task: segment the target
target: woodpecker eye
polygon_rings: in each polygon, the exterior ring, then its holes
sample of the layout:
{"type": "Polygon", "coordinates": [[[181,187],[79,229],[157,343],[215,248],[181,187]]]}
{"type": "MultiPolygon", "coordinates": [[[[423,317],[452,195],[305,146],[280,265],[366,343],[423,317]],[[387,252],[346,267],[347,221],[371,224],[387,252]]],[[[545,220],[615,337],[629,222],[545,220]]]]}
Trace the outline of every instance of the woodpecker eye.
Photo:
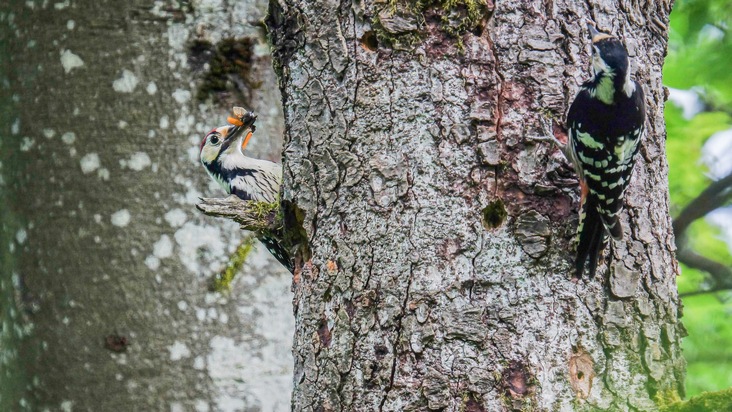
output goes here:
{"type": "Polygon", "coordinates": [[[218,136],[217,135],[213,135],[209,138],[209,142],[214,145],[215,145],[219,144],[220,140],[218,136]]]}

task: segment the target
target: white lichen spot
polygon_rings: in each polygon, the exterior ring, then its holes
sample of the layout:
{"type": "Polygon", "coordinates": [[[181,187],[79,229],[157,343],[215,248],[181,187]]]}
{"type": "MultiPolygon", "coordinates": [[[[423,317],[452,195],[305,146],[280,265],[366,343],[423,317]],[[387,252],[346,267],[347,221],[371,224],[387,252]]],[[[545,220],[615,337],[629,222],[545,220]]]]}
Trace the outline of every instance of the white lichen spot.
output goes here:
{"type": "MultiPolygon", "coordinates": [[[[149,167],[152,163],[150,158],[148,154],[144,152],[137,152],[132,154],[129,159],[124,164],[131,169],[136,171],[140,171],[147,167],[149,167]]],[[[120,163],[122,164],[122,160],[120,163]]]]}
{"type": "Polygon", "coordinates": [[[185,203],[193,205],[197,204],[202,196],[201,192],[192,187],[186,192],[185,197],[185,203]]]}
{"type": "Polygon", "coordinates": [[[153,249],[153,253],[157,258],[162,259],[167,258],[172,256],[173,252],[173,243],[168,235],[162,235],[160,239],[154,244],[153,249]]]}
{"type": "Polygon", "coordinates": [[[108,181],[110,178],[110,174],[109,170],[105,168],[100,168],[97,174],[99,178],[105,181],[108,181]]]}
{"type": "Polygon", "coordinates": [[[177,303],[177,306],[180,311],[186,311],[188,307],[188,303],[182,300],[177,303]]]}
{"type": "Polygon", "coordinates": [[[172,227],[180,227],[186,222],[187,218],[187,214],[182,209],[176,208],[167,212],[164,216],[164,218],[168,224],[172,227]]]}
{"type": "Polygon", "coordinates": [[[73,401],[67,400],[65,400],[61,402],[60,407],[63,412],[72,412],[73,410],[73,401]]]}
{"type": "Polygon", "coordinates": [[[128,225],[131,221],[131,217],[130,212],[126,209],[121,209],[111,215],[111,223],[115,226],[120,227],[124,227],[128,225]]]}
{"type": "Polygon", "coordinates": [[[102,219],[102,216],[99,214],[94,214],[93,216],[94,222],[98,224],[101,223],[102,219]]]}
{"type": "Polygon", "coordinates": [[[196,317],[198,321],[202,321],[206,319],[206,310],[202,308],[196,308],[196,317]]]}
{"type": "Polygon", "coordinates": [[[70,6],[70,0],[64,0],[63,2],[59,2],[54,4],[54,8],[57,10],[61,10],[66,8],[70,6]]]}
{"type": "Polygon", "coordinates": [[[169,346],[168,349],[170,353],[170,361],[177,361],[186,358],[190,357],[191,353],[187,346],[183,343],[179,341],[175,341],[173,345],[169,346]]]}
{"type": "Polygon", "coordinates": [[[44,128],[42,131],[43,135],[47,138],[53,138],[55,135],[55,130],[54,130],[50,128],[44,128]]]}
{"type": "Polygon", "coordinates": [[[65,73],[68,74],[73,70],[84,66],[84,61],[80,57],[69,50],[63,50],[60,55],[60,60],[65,73]]]}
{"type": "Polygon", "coordinates": [[[160,119],[159,124],[160,129],[166,129],[169,127],[170,121],[168,116],[167,115],[163,115],[160,119]]]}
{"type": "Polygon", "coordinates": [[[170,412],[184,412],[185,410],[183,405],[179,402],[171,402],[170,407],[170,412]]]}
{"type": "Polygon", "coordinates": [[[73,132],[65,132],[61,137],[62,142],[69,145],[74,143],[76,138],[75,133],[73,132]]]}
{"type": "Polygon", "coordinates": [[[193,368],[197,370],[201,370],[205,369],[205,361],[203,357],[199,356],[194,359],[193,368]]]}
{"type": "Polygon", "coordinates": [[[197,165],[200,161],[200,151],[199,146],[191,146],[187,151],[188,157],[191,162],[197,165]]]}
{"type": "Polygon", "coordinates": [[[148,255],[150,256],[147,256],[144,262],[147,267],[151,270],[153,271],[157,270],[160,266],[160,262],[159,258],[158,258],[153,255],[148,255]]]}
{"type": "Polygon", "coordinates": [[[33,139],[29,137],[23,137],[23,138],[21,142],[20,149],[22,152],[26,152],[30,150],[33,147],[35,143],[34,139],[33,139]]]}
{"type": "Polygon", "coordinates": [[[19,229],[16,233],[16,240],[19,244],[23,244],[27,239],[27,233],[25,229],[19,229]]]}
{"type": "Polygon", "coordinates": [[[202,399],[197,399],[196,401],[195,399],[194,407],[196,412],[208,412],[210,411],[210,407],[207,401],[202,399]]]}
{"type": "Polygon", "coordinates": [[[191,126],[194,124],[195,120],[192,115],[181,114],[179,118],[176,120],[175,125],[176,130],[182,134],[187,135],[191,130],[191,126]]]}
{"type": "Polygon", "coordinates": [[[70,19],[70,20],[67,21],[67,25],[66,25],[68,30],[73,30],[75,27],[75,21],[70,19]]]}
{"type": "Polygon", "coordinates": [[[168,43],[171,49],[180,51],[184,50],[190,35],[189,29],[185,25],[179,24],[170,25],[167,32],[168,38],[168,43]]]}
{"type": "Polygon", "coordinates": [[[186,103],[187,102],[191,99],[191,92],[187,90],[181,89],[176,89],[172,94],[172,96],[177,103],[182,104],[186,103]]]}
{"type": "Polygon", "coordinates": [[[118,123],[118,128],[121,130],[123,130],[127,128],[128,127],[128,123],[126,121],[122,120],[121,119],[118,123]]]}
{"type": "Polygon", "coordinates": [[[227,324],[229,319],[228,313],[222,312],[219,317],[219,321],[224,324],[227,324]]]}
{"type": "Polygon", "coordinates": [[[246,409],[246,405],[245,401],[237,397],[232,396],[227,394],[222,394],[217,397],[216,402],[216,410],[223,412],[232,412],[241,411],[246,409]]]}
{"type": "Polygon", "coordinates": [[[100,160],[98,154],[94,153],[89,153],[84,156],[80,159],[80,163],[81,169],[84,174],[88,174],[93,172],[100,167],[100,160]]]}
{"type": "Polygon", "coordinates": [[[11,127],[11,134],[16,135],[19,133],[20,129],[20,118],[16,118],[12,124],[11,127]]]}
{"type": "Polygon", "coordinates": [[[65,317],[62,319],[62,323],[65,325],[69,325],[70,321],[71,320],[67,317],[65,317]]]}
{"type": "Polygon", "coordinates": [[[152,81],[148,83],[146,87],[146,90],[149,95],[153,95],[158,91],[157,86],[155,82],[152,81]]]}
{"type": "Polygon", "coordinates": [[[124,69],[120,78],[116,79],[113,83],[113,89],[120,93],[131,93],[136,87],[139,81],[137,77],[130,71],[126,69],[124,69]]]}

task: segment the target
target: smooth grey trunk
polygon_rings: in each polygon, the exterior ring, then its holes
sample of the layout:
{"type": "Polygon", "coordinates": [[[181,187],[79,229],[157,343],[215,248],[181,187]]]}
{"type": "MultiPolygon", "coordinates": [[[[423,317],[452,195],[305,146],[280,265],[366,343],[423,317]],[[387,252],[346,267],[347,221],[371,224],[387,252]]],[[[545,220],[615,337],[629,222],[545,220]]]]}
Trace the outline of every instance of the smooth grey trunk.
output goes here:
{"type": "Polygon", "coordinates": [[[295,383],[293,411],[367,411],[654,410],[657,393],[683,392],[684,362],[681,356],[680,304],[675,287],[676,266],[668,209],[661,73],[670,3],[600,2],[430,2],[428,6],[408,2],[273,0],[268,21],[285,109],[285,198],[302,210],[309,244],[295,279],[295,383]],[[631,55],[634,72],[646,91],[649,123],[622,217],[627,237],[613,247],[609,271],[603,263],[597,278],[572,282],[572,241],[577,222],[578,184],[560,152],[540,139],[540,114],[562,117],[589,71],[586,16],[597,22],[598,28],[622,35],[631,55]],[[478,18],[466,19],[470,7],[478,7],[478,18]]]}
{"type": "Polygon", "coordinates": [[[228,256],[245,235],[235,224],[204,216],[193,207],[200,196],[225,196],[206,176],[197,159],[199,139],[212,128],[223,124],[232,104],[247,105],[259,113],[258,130],[249,147],[254,155],[273,159],[279,156],[283,123],[280,99],[261,22],[267,3],[198,1],[189,2],[151,1],[14,1],[0,5],[0,259],[0,411],[227,410],[288,410],[292,371],[290,350],[292,329],[290,275],[259,245],[249,256],[230,293],[208,293],[209,278],[225,266],[228,256]],[[231,40],[240,42],[242,53],[252,52],[250,59],[233,63],[249,73],[245,79],[227,74],[238,92],[216,92],[203,101],[197,99],[198,88],[207,86],[212,51],[231,40]]]}

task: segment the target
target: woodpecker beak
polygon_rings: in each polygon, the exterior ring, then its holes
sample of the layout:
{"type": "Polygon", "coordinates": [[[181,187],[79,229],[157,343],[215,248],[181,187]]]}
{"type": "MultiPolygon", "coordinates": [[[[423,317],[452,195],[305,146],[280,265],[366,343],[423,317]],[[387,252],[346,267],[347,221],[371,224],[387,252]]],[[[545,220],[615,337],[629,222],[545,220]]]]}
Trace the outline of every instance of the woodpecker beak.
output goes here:
{"type": "Polygon", "coordinates": [[[613,36],[601,32],[596,29],[595,24],[595,23],[588,19],[586,19],[587,26],[590,34],[590,38],[591,38],[593,44],[603,39],[610,38],[613,36]]]}
{"type": "Polygon", "coordinates": [[[246,131],[246,134],[242,141],[240,149],[243,152],[251,138],[252,134],[255,129],[254,124],[258,117],[252,112],[247,112],[237,123],[229,128],[226,136],[225,137],[226,140],[235,139],[245,131],[246,131]]]}

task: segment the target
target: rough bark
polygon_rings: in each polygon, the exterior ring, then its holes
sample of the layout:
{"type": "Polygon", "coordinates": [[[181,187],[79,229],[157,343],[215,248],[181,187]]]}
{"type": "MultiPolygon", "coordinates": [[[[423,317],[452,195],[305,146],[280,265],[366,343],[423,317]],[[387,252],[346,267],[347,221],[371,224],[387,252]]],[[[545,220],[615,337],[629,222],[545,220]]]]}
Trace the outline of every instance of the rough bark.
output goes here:
{"type": "Polygon", "coordinates": [[[282,116],[279,96],[262,25],[266,2],[176,1],[5,1],[0,8],[0,225],[0,410],[101,410],[287,410],[291,381],[291,276],[259,245],[248,257],[229,294],[208,293],[209,279],[226,265],[227,258],[244,235],[235,224],[204,216],[193,207],[201,196],[225,196],[207,177],[197,160],[199,138],[213,127],[226,124],[226,115],[234,104],[249,106],[259,114],[258,131],[248,147],[256,156],[275,159],[281,150],[282,116]],[[214,64],[224,68],[224,80],[210,73],[214,64]]]}
{"type": "Polygon", "coordinates": [[[284,198],[302,209],[310,256],[296,272],[295,386],[292,409],[299,411],[447,410],[451,411],[546,410],[655,410],[654,399],[659,392],[683,392],[684,363],[680,351],[680,306],[675,285],[676,268],[667,193],[661,74],[670,4],[632,1],[550,2],[430,2],[428,6],[406,2],[273,0],[268,21],[285,109],[284,198]],[[572,283],[570,263],[579,196],[576,179],[557,150],[532,138],[540,135],[539,115],[546,112],[562,119],[581,82],[588,77],[588,37],[582,20],[586,16],[597,22],[599,28],[622,35],[632,57],[634,72],[646,91],[649,122],[622,218],[628,233],[613,249],[609,270],[603,263],[599,278],[572,283]]]}

